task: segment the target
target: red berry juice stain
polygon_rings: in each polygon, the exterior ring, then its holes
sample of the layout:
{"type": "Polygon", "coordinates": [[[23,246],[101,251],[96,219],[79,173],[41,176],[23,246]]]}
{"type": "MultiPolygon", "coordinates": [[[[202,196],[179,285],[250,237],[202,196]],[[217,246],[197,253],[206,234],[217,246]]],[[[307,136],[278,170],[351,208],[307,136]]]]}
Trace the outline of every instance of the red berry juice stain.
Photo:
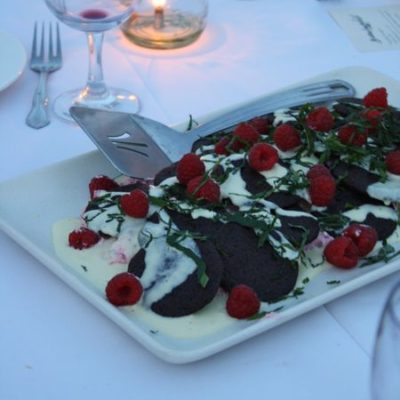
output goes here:
{"type": "Polygon", "coordinates": [[[102,19],[107,17],[108,15],[108,13],[107,12],[100,9],[89,9],[82,11],[80,14],[80,16],[86,19],[102,19]]]}

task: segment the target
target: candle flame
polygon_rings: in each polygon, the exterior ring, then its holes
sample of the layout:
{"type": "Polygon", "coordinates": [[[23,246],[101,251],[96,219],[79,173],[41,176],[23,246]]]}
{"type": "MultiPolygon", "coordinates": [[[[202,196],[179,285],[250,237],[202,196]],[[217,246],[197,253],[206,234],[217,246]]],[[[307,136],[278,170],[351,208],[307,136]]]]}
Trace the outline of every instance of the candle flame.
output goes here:
{"type": "Polygon", "coordinates": [[[152,0],[153,6],[156,8],[163,8],[165,6],[166,0],[152,0]]]}

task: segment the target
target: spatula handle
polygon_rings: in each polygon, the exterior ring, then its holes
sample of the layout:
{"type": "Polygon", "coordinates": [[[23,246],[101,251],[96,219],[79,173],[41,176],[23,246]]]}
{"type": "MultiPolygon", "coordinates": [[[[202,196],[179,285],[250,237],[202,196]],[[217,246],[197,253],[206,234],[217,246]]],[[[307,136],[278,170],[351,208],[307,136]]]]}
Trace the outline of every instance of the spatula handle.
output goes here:
{"type": "Polygon", "coordinates": [[[305,85],[262,97],[244,106],[241,106],[226,113],[201,125],[192,131],[194,137],[199,138],[220,130],[226,129],[239,123],[277,110],[281,108],[292,107],[303,104],[310,103],[321,103],[335,100],[346,97],[353,97],[355,94],[355,89],[347,82],[340,80],[329,80],[305,85]]]}

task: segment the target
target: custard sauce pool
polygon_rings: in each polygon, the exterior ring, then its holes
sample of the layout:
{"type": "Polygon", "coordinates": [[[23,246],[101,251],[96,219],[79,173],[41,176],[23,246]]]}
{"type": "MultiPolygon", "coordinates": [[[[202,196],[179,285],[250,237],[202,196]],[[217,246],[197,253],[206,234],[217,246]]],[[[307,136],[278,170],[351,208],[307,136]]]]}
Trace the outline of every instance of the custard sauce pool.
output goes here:
{"type": "MultiPolygon", "coordinates": [[[[78,219],[67,219],[56,222],[53,227],[53,237],[54,245],[57,256],[85,281],[95,286],[101,293],[105,293],[107,282],[116,274],[127,271],[127,263],[110,263],[109,255],[114,239],[101,240],[97,245],[91,248],[78,251],[68,246],[67,240],[70,232],[80,227],[83,223],[78,219]]],[[[192,339],[209,335],[222,330],[228,326],[238,322],[226,314],[225,309],[226,296],[221,292],[211,303],[202,310],[192,315],[176,318],[163,317],[156,314],[139,303],[133,306],[126,306],[122,307],[132,319],[139,319],[147,324],[151,329],[176,338],[192,339]]]]}
{"type": "MultiPolygon", "coordinates": [[[[85,250],[77,250],[68,246],[68,236],[70,232],[81,227],[83,222],[79,219],[64,219],[55,223],[53,227],[53,238],[54,246],[57,256],[67,265],[83,280],[94,286],[105,297],[105,288],[109,280],[118,273],[127,271],[128,263],[111,262],[115,239],[103,239],[93,247],[85,250]]],[[[194,339],[214,334],[228,327],[244,323],[231,317],[225,312],[226,295],[221,289],[211,303],[198,312],[189,316],[174,318],[160,316],[147,308],[141,303],[131,306],[121,307],[132,320],[137,319],[147,324],[152,331],[159,331],[163,334],[179,339],[194,339]]],[[[330,267],[325,263],[316,268],[309,266],[300,266],[296,287],[303,287],[305,279],[312,279],[323,270],[330,267]]],[[[307,254],[314,263],[320,263],[322,259],[321,248],[315,247],[307,254]]],[[[260,310],[265,310],[268,305],[263,303],[260,310]]],[[[279,303],[271,305],[273,309],[278,307],[279,303]]]]}

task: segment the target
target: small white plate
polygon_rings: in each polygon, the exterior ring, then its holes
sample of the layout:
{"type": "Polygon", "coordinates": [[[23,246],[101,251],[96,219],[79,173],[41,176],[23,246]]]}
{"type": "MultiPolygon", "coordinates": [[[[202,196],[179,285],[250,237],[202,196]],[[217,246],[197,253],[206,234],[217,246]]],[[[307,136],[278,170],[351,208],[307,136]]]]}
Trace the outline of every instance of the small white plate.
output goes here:
{"type": "Polygon", "coordinates": [[[16,38],[5,32],[0,32],[0,52],[2,61],[0,64],[0,91],[5,89],[18,79],[25,67],[27,59],[26,50],[20,41],[16,38]]]}
{"type": "MultiPolygon", "coordinates": [[[[381,263],[348,271],[332,268],[324,270],[306,285],[303,295],[285,300],[285,308],[257,321],[237,321],[232,319],[232,323],[217,332],[201,337],[189,339],[170,336],[162,329],[155,329],[149,326],[147,321],[136,314],[113,306],[107,302],[104,295],[84,273],[79,273],[61,261],[55,253],[52,240],[52,225],[62,219],[78,216],[88,199],[88,182],[93,176],[101,174],[115,176],[119,174],[102,155],[96,151],[54,165],[11,180],[0,183],[0,227],[48,268],[147,349],[165,361],[176,363],[187,363],[201,359],[226,349],[268,330],[400,269],[399,256],[388,263],[381,263]],[[327,284],[333,281],[341,281],[338,285],[327,284]],[[29,192],[29,203],[25,201],[29,192]]],[[[374,87],[385,86],[390,93],[390,103],[399,106],[400,92],[400,83],[384,75],[368,69],[354,67],[331,72],[322,77],[328,79],[345,79],[354,85],[359,97],[374,87]]]]}

